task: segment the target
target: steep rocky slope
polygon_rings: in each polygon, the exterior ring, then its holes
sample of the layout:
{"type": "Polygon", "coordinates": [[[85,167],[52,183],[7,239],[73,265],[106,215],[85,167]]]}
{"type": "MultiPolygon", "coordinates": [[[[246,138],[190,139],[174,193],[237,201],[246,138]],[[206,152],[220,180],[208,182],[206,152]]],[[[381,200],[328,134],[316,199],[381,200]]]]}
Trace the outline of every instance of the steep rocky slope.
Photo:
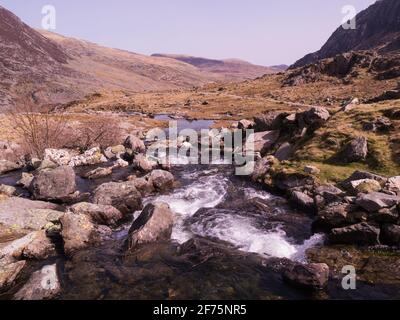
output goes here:
{"type": "Polygon", "coordinates": [[[356,29],[345,29],[341,26],[335,31],[322,48],[318,51],[305,56],[294,64],[291,68],[300,67],[315,62],[321,59],[332,57],[338,54],[351,51],[368,50],[373,49],[381,53],[395,52],[400,50],[400,1],[396,0],[380,0],[365,10],[359,13],[356,17],[356,29]]]}

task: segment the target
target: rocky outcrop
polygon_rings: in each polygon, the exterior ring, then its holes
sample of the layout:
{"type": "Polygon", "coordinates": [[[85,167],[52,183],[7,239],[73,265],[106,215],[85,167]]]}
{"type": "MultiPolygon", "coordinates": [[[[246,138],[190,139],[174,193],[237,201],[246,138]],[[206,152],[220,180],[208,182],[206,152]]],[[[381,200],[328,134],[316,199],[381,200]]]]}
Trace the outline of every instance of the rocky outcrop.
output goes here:
{"type": "Polygon", "coordinates": [[[322,289],[327,285],[329,278],[329,268],[327,264],[321,263],[313,263],[311,264],[296,264],[284,271],[283,275],[283,279],[289,283],[295,286],[306,289],[318,290],[322,289]]]}
{"type": "Polygon", "coordinates": [[[113,182],[103,184],[96,189],[93,196],[92,201],[93,203],[101,205],[110,205],[116,208],[125,215],[133,214],[136,211],[142,209],[142,196],[140,192],[135,187],[134,183],[128,182],[123,182],[119,183],[113,182]]]}
{"type": "Polygon", "coordinates": [[[41,270],[39,270],[33,273],[26,284],[14,295],[14,300],[49,300],[53,299],[57,297],[61,291],[61,286],[59,278],[57,272],[57,268],[56,264],[44,266],[41,270]]]}
{"type": "Polygon", "coordinates": [[[43,200],[64,200],[69,198],[75,193],[76,189],[76,184],[75,180],[76,178],[74,170],[70,167],[66,166],[62,166],[55,169],[49,170],[44,170],[40,171],[38,175],[34,179],[32,183],[32,188],[33,194],[36,199],[43,200]]]}
{"type": "Polygon", "coordinates": [[[128,244],[130,249],[131,249],[138,245],[155,242],[169,240],[171,236],[173,224],[173,214],[167,204],[163,203],[157,203],[155,204],[150,204],[146,206],[140,215],[133,223],[129,232],[128,244]]]}
{"type": "Polygon", "coordinates": [[[83,202],[71,206],[68,210],[73,213],[79,215],[85,215],[89,217],[92,221],[94,223],[102,225],[111,226],[116,226],[123,218],[123,214],[117,209],[110,205],[102,205],[83,202]]]}
{"type": "Polygon", "coordinates": [[[380,229],[367,223],[358,224],[342,228],[333,229],[329,235],[329,242],[336,244],[356,244],[361,246],[364,245],[375,245],[379,244],[380,229]]]}

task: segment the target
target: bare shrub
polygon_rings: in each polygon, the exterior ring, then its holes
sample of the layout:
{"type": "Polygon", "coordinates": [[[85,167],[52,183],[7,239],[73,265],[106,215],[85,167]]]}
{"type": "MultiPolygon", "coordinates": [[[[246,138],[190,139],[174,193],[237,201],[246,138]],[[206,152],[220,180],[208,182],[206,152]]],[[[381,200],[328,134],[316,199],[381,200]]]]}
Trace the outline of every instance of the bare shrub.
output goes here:
{"type": "Polygon", "coordinates": [[[64,143],[63,139],[65,135],[66,121],[64,114],[54,114],[51,107],[40,107],[27,100],[20,103],[9,112],[13,122],[13,126],[19,138],[19,141],[25,153],[35,157],[41,158],[46,148],[61,148],[64,143]]]}
{"type": "Polygon", "coordinates": [[[75,122],[69,121],[66,113],[54,112],[51,107],[39,106],[34,104],[29,101],[23,101],[10,112],[13,122],[14,129],[17,134],[19,142],[25,154],[34,157],[42,158],[45,149],[52,148],[56,149],[65,148],[78,149],[82,152],[96,146],[103,148],[121,143],[121,130],[117,121],[113,118],[99,115],[93,116],[88,120],[75,122]]]}
{"type": "Polygon", "coordinates": [[[110,146],[116,145],[121,143],[121,129],[119,125],[118,121],[111,117],[101,116],[103,115],[98,115],[88,120],[82,121],[72,129],[74,133],[69,145],[68,147],[77,148],[83,151],[87,150],[93,147],[99,147],[104,149],[110,146]]]}

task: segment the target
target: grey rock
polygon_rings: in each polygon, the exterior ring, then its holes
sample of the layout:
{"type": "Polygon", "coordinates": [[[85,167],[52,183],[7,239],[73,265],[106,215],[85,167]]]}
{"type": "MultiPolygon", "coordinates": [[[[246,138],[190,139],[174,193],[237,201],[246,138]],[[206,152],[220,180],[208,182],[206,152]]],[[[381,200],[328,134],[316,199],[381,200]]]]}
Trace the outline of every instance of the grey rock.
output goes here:
{"type": "Polygon", "coordinates": [[[384,208],[389,208],[398,205],[400,202],[400,197],[377,192],[373,192],[366,194],[360,194],[357,198],[356,202],[359,206],[372,213],[380,210],[384,208]]]}
{"type": "Polygon", "coordinates": [[[174,177],[170,172],[162,170],[153,170],[147,177],[148,181],[153,185],[156,190],[161,191],[165,191],[170,189],[173,188],[174,182],[174,177]]]}
{"type": "Polygon", "coordinates": [[[366,138],[364,137],[357,137],[347,144],[343,151],[342,156],[342,160],[347,163],[357,162],[362,161],[366,159],[368,154],[368,142],[366,138]]]}
{"type": "Polygon", "coordinates": [[[314,290],[318,290],[323,289],[327,285],[329,278],[329,268],[327,264],[321,263],[306,264],[308,265],[301,264],[297,264],[291,267],[284,271],[283,275],[283,279],[291,284],[301,288],[309,289],[314,290]]]}
{"type": "Polygon", "coordinates": [[[8,290],[13,286],[20,276],[27,262],[23,261],[13,262],[14,263],[2,262],[0,259],[0,293],[4,292],[8,290]]]}
{"type": "Polygon", "coordinates": [[[102,205],[83,202],[74,205],[69,208],[69,211],[75,214],[82,215],[82,214],[88,216],[94,223],[102,225],[112,226],[116,226],[124,217],[122,213],[117,209],[110,205],[102,205]]]}
{"type": "Polygon", "coordinates": [[[358,224],[342,228],[333,229],[329,235],[329,239],[331,243],[336,244],[342,244],[365,245],[375,245],[379,244],[380,229],[367,223],[358,224]]]}
{"type": "Polygon", "coordinates": [[[0,160],[0,175],[10,172],[15,171],[21,168],[22,168],[22,164],[6,160],[0,160]]]}

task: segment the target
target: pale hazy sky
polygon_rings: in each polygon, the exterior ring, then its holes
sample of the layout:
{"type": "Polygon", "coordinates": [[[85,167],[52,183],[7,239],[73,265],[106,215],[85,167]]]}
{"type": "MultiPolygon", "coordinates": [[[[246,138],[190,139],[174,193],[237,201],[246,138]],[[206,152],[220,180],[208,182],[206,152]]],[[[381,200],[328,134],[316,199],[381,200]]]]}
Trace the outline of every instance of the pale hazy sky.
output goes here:
{"type": "Polygon", "coordinates": [[[107,46],[145,54],[160,53],[180,53],[212,58],[240,58],[260,65],[290,64],[308,53],[318,50],[333,32],[343,21],[342,6],[353,5],[359,12],[372,4],[376,0],[196,0],[111,0],[0,0],[0,4],[13,12],[32,27],[40,28],[42,19],[42,6],[50,4],[56,8],[57,18],[57,33],[87,40],[107,46]]]}

